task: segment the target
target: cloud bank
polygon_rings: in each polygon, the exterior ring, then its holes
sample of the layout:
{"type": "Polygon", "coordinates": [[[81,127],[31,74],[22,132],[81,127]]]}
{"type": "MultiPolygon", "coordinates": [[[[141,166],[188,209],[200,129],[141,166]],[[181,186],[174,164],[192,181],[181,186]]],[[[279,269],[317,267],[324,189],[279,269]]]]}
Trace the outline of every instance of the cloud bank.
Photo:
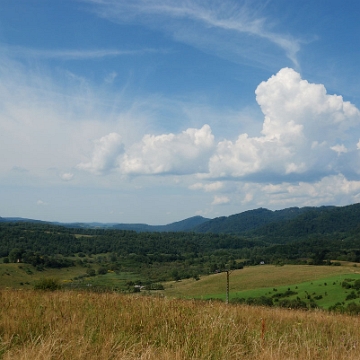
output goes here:
{"type": "Polygon", "coordinates": [[[341,174],[348,177],[358,173],[359,153],[358,148],[359,138],[355,130],[360,126],[360,112],[356,107],[337,95],[329,95],[323,85],[310,83],[300,77],[299,73],[289,68],[284,68],[268,80],[260,84],[256,90],[256,99],[264,115],[262,130],[259,136],[251,137],[246,133],[240,133],[235,141],[226,139],[216,142],[208,123],[199,129],[190,128],[178,134],[144,135],[141,141],[125,149],[121,141],[121,134],[112,133],[96,141],[91,161],[87,163],[82,163],[77,167],[96,173],[103,173],[115,168],[122,174],[132,175],[193,174],[210,179],[235,179],[254,182],[309,181],[319,180],[326,176],[341,174]]]}
{"type": "Polygon", "coordinates": [[[324,85],[312,84],[300,77],[299,73],[289,68],[284,68],[266,82],[262,82],[256,89],[256,99],[264,115],[264,120],[261,135],[257,137],[250,137],[245,133],[239,135],[236,141],[225,140],[218,143],[216,151],[210,160],[209,168],[211,177],[232,177],[245,178],[253,175],[261,182],[261,177],[285,180],[289,177],[295,175],[297,179],[318,179],[326,175],[359,173],[357,166],[359,159],[359,154],[357,149],[358,137],[356,131],[360,124],[360,112],[355,106],[336,95],[327,95],[324,85]]]}

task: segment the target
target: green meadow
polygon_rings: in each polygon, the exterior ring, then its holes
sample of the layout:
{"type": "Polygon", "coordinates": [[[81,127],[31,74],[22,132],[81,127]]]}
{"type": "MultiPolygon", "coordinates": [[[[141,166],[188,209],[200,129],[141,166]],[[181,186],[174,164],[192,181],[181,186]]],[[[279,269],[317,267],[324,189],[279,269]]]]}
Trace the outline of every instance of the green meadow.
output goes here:
{"type": "MultiPolygon", "coordinates": [[[[360,279],[360,271],[351,263],[344,263],[340,266],[322,266],[292,265],[278,266],[268,265],[249,267],[231,272],[229,278],[230,302],[240,298],[248,299],[264,296],[274,299],[276,304],[276,299],[299,299],[307,303],[313,301],[320,307],[326,309],[337,303],[359,302],[359,298],[345,299],[354,291],[357,296],[357,291],[351,288],[346,289],[342,285],[346,280],[352,287],[356,280],[360,279]]],[[[197,281],[192,279],[175,282],[167,282],[165,288],[165,295],[183,298],[214,299],[226,300],[226,272],[204,277],[197,281]]]]}
{"type": "MultiPolygon", "coordinates": [[[[360,303],[359,296],[360,292],[355,285],[356,280],[360,280],[360,272],[354,263],[343,262],[341,266],[286,265],[282,266],[266,265],[246,267],[240,270],[235,270],[230,273],[229,279],[230,301],[234,302],[254,298],[264,297],[271,298],[275,305],[281,300],[287,299],[292,300],[298,299],[308,304],[314,304],[318,307],[326,309],[338,303],[346,306],[351,302],[360,303]],[[349,283],[345,288],[344,283],[349,283]]],[[[10,263],[8,264],[0,264],[0,288],[25,289],[32,289],[39,280],[49,278],[57,280],[63,288],[88,289],[100,288],[114,291],[133,291],[133,283],[141,283],[140,275],[127,272],[119,272],[109,271],[102,275],[88,276],[84,267],[78,266],[60,269],[46,269],[42,271],[38,271],[31,265],[19,263],[10,263]]],[[[145,292],[175,298],[211,299],[226,300],[226,273],[219,273],[200,277],[200,280],[188,279],[163,283],[165,289],[145,292]]]]}
{"type": "MultiPolygon", "coordinates": [[[[292,284],[284,286],[272,287],[234,292],[231,293],[230,300],[235,300],[238,298],[242,298],[246,299],[264,296],[274,299],[296,299],[298,298],[308,303],[312,300],[321,308],[326,309],[337,303],[341,303],[346,304],[354,301],[360,303],[358,293],[350,288],[351,289],[345,289],[342,285],[344,281],[353,286],[354,281],[360,279],[360,274],[350,274],[348,275],[339,275],[322,278],[322,279],[292,284]],[[353,291],[357,295],[356,297],[352,296],[348,299],[347,298],[353,291]]],[[[204,298],[217,298],[224,299],[225,295],[211,294],[204,298]]]]}
{"type": "Polygon", "coordinates": [[[39,280],[52,278],[65,288],[78,288],[101,287],[109,289],[109,290],[114,289],[122,290],[127,289],[127,283],[130,281],[136,281],[140,278],[138,275],[127,272],[122,272],[118,273],[111,271],[104,275],[87,276],[86,271],[87,269],[81,266],[76,266],[59,269],[44,269],[43,271],[39,271],[34,267],[28,264],[18,263],[10,263],[6,264],[0,264],[0,289],[8,288],[11,289],[32,289],[39,280]]]}

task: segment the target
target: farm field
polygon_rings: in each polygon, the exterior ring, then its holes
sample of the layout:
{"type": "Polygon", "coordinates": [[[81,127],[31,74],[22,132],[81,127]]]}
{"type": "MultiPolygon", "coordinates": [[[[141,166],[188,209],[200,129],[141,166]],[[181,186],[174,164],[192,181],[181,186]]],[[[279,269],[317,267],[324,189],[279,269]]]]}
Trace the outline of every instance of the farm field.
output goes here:
{"type": "MultiPolygon", "coordinates": [[[[343,262],[341,266],[322,266],[300,265],[287,265],[281,266],[265,265],[249,267],[239,270],[234,270],[230,275],[230,296],[247,290],[262,289],[284,286],[288,286],[309,281],[315,281],[339,275],[341,279],[342,275],[360,274],[360,268],[354,267],[352,263],[343,262]]],[[[226,282],[226,273],[220,273],[209,276],[202,277],[197,282],[193,279],[184,280],[177,282],[169,282],[165,284],[165,294],[171,296],[188,298],[194,297],[199,298],[214,297],[225,298],[226,282]]]]}
{"type": "Polygon", "coordinates": [[[358,317],[330,313],[318,310],[305,311],[235,305],[218,302],[195,300],[185,300],[132,294],[128,295],[113,293],[97,293],[73,291],[46,292],[27,290],[1,290],[0,325],[1,332],[0,343],[0,358],[4,360],[16,359],[21,360],[29,359],[46,360],[80,359],[171,360],[207,359],[218,360],[251,360],[255,359],[272,360],[285,360],[292,359],[307,360],[322,359],[353,360],[360,358],[360,335],[358,330],[360,321],[358,317]]]}
{"type": "MultiPolygon", "coordinates": [[[[302,301],[302,306],[315,307],[326,309],[337,304],[344,306],[354,303],[360,306],[360,272],[353,264],[344,262],[341,266],[326,266],[292,265],[278,266],[268,265],[254,266],[232,271],[230,275],[230,302],[246,302],[252,304],[251,299],[268,298],[272,305],[287,306],[281,301],[285,299],[291,301],[297,300],[302,301]],[[344,283],[348,282],[348,286],[344,288],[344,283]],[[358,285],[354,283],[359,280],[358,285]]],[[[118,273],[111,271],[103,275],[87,276],[85,267],[71,267],[63,269],[47,269],[40,272],[30,265],[24,264],[0,264],[0,289],[33,289],[35,284],[43,279],[54,279],[65,289],[98,289],[130,292],[134,290],[134,285],[129,285],[139,280],[138,275],[126,272],[118,273]]],[[[174,298],[195,299],[205,300],[216,299],[224,301],[226,297],[226,273],[220,273],[202,277],[198,280],[188,279],[164,283],[164,290],[150,291],[143,291],[143,293],[158,295],[174,298]]]]}
{"type": "Polygon", "coordinates": [[[7,264],[0,264],[0,288],[21,288],[28,289],[33,288],[35,282],[44,277],[52,278],[57,279],[61,281],[73,278],[85,272],[83,268],[79,267],[71,267],[63,269],[47,269],[43,271],[39,272],[32,266],[28,264],[18,263],[9,263],[7,264]]]}
{"type": "Polygon", "coordinates": [[[32,266],[28,264],[8,263],[10,264],[0,264],[0,289],[12,288],[13,289],[32,289],[36,283],[38,281],[44,278],[50,278],[58,280],[61,285],[65,286],[69,286],[73,283],[75,285],[80,283],[73,280],[81,276],[80,284],[94,286],[101,286],[111,288],[121,288],[126,286],[126,282],[138,279],[139,275],[135,275],[125,272],[118,274],[111,272],[105,275],[92,276],[84,277],[86,273],[86,268],[80,266],[76,266],[60,269],[46,269],[43,271],[38,271],[32,266]]]}

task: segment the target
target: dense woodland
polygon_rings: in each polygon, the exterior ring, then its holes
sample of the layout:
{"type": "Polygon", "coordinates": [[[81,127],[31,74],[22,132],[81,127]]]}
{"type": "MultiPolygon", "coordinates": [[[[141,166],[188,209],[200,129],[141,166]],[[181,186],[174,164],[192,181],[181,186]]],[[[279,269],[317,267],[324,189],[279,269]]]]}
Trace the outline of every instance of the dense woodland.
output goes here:
{"type": "Polygon", "coordinates": [[[4,262],[19,262],[31,264],[39,271],[49,268],[58,268],[76,266],[84,266],[89,274],[98,271],[111,270],[121,272],[133,272],[150,282],[159,282],[172,279],[188,278],[223,270],[239,268],[245,265],[256,265],[262,262],[281,265],[286,263],[307,264],[338,264],[339,260],[360,262],[360,204],[343,207],[293,208],[273,212],[265,209],[259,209],[227,217],[206,221],[189,231],[157,232],[147,232],[113,229],[98,229],[63,226],[40,222],[0,221],[0,258],[4,262]]]}
{"type": "Polygon", "coordinates": [[[192,277],[213,272],[220,268],[230,266],[235,269],[243,265],[235,260],[244,257],[243,250],[266,245],[260,242],[229,235],[186,233],[182,232],[164,233],[138,233],[134,231],[94,229],[74,229],[52,225],[14,222],[14,223],[0,223],[0,256],[4,261],[29,263],[39,270],[48,267],[64,267],[78,265],[89,267],[93,265],[100,265],[112,270],[137,272],[147,277],[152,281],[160,281],[192,277]]]}

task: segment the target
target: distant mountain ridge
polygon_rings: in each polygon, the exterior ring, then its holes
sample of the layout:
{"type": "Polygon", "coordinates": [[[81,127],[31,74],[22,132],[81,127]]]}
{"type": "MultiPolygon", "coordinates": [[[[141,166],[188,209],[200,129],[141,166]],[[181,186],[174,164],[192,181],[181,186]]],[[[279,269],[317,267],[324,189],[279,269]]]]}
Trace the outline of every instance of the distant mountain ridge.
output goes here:
{"type": "Polygon", "coordinates": [[[330,234],[334,235],[338,238],[343,234],[352,234],[356,236],[360,231],[360,203],[341,207],[332,206],[310,207],[299,208],[295,207],[281,210],[273,211],[261,208],[226,217],[217,218],[204,223],[194,228],[194,232],[239,235],[257,239],[271,243],[287,243],[296,240],[314,236],[319,239],[330,234]]]}
{"type": "MultiPolygon", "coordinates": [[[[248,236],[266,240],[266,241],[283,243],[294,239],[316,234],[323,234],[353,232],[360,231],[360,203],[341,207],[334,206],[306,207],[301,208],[293,207],[274,211],[262,208],[247,211],[229,216],[224,216],[212,219],[208,219],[200,216],[195,216],[176,222],[165,225],[131,224],[117,223],[66,223],[52,222],[51,224],[64,226],[74,228],[96,228],[120,230],[130,230],[138,232],[185,232],[208,233],[248,236]]],[[[49,223],[44,221],[18,218],[0,218],[0,222],[9,221],[26,222],[49,223]]]]}
{"type": "Polygon", "coordinates": [[[0,217],[0,222],[20,222],[41,223],[50,224],[74,228],[87,228],[92,229],[97,228],[123,230],[130,230],[140,232],[182,232],[191,231],[195,227],[201,224],[210,220],[201,216],[195,216],[183,220],[165,225],[132,224],[130,223],[103,223],[95,222],[85,223],[79,222],[71,223],[53,222],[49,222],[38,220],[24,218],[18,217],[0,217]]]}
{"type": "Polygon", "coordinates": [[[116,224],[111,228],[115,229],[129,230],[128,229],[139,231],[164,232],[171,232],[190,231],[194,228],[206,222],[210,221],[210,219],[199,216],[195,216],[183,220],[165,225],[157,225],[135,224],[135,228],[133,224],[116,224]]]}
{"type": "Polygon", "coordinates": [[[270,224],[287,222],[297,218],[303,214],[311,212],[316,213],[321,213],[326,210],[336,209],[336,206],[323,206],[321,207],[305,207],[301,208],[295,207],[272,211],[264,208],[250,210],[237,214],[226,217],[219,217],[199,225],[195,228],[193,230],[197,232],[205,232],[220,233],[237,234],[237,235],[264,228],[270,224]]]}
{"type": "Polygon", "coordinates": [[[0,217],[0,222],[24,222],[41,223],[50,223],[50,222],[39,220],[25,218],[17,217],[0,217]]]}

